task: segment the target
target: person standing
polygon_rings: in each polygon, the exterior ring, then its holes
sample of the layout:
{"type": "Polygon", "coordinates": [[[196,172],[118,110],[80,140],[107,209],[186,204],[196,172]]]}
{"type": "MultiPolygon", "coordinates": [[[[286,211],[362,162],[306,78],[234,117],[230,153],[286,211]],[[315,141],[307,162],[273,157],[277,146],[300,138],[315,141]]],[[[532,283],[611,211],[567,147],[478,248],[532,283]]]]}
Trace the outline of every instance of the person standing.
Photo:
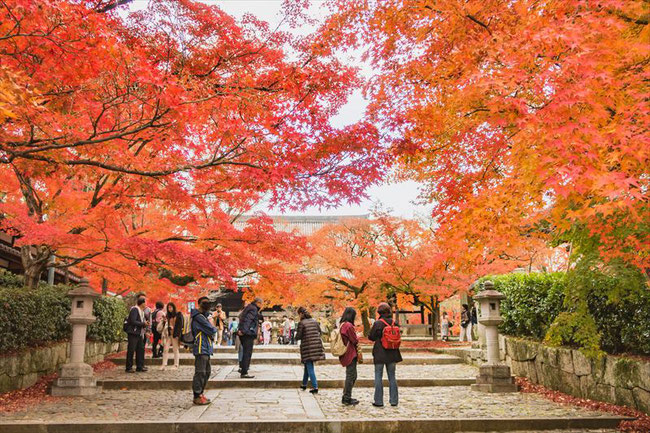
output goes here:
{"type": "Polygon", "coordinates": [[[379,316],[370,331],[368,338],[374,342],[373,349],[373,358],[375,370],[375,378],[374,383],[375,389],[373,406],[378,407],[383,407],[383,370],[386,369],[389,382],[389,401],[392,406],[398,406],[398,388],[396,378],[396,364],[402,361],[402,357],[399,349],[389,349],[385,348],[382,342],[385,327],[393,325],[394,321],[391,308],[387,303],[380,303],[377,309],[379,316]]]}
{"type": "Polygon", "coordinates": [[[461,328],[459,341],[462,342],[464,341],[471,342],[471,335],[468,334],[468,327],[471,332],[471,323],[468,306],[467,304],[463,304],[462,309],[460,322],[461,328]]]}
{"type": "MultiPolygon", "coordinates": [[[[151,336],[152,338],[152,310],[146,304],[143,311],[146,324],[148,325],[145,326],[144,345],[146,351],[146,346],[148,342],[151,343],[152,341],[151,336]]],[[[152,356],[154,355],[152,352],[152,356]]]]}
{"type": "Polygon", "coordinates": [[[177,311],[177,309],[174,303],[171,302],[167,304],[166,313],[157,326],[160,330],[162,341],[162,362],[161,371],[166,369],[170,346],[172,347],[174,355],[174,368],[178,370],[180,362],[180,339],[183,331],[184,319],[183,314],[177,311]]]}
{"type": "Polygon", "coordinates": [[[318,385],[314,367],[314,363],[326,358],[322,341],[320,327],[318,323],[311,316],[306,308],[300,307],[298,310],[300,321],[297,327],[296,340],[300,340],[300,349],[301,361],[304,365],[304,371],[301,389],[306,391],[308,380],[310,380],[312,385],[310,393],[314,394],[318,393],[318,385]]]}
{"type": "Polygon", "coordinates": [[[283,316],[282,330],[282,334],[283,338],[282,344],[290,344],[291,340],[291,326],[289,318],[287,316],[283,316]]]}
{"type": "Polygon", "coordinates": [[[255,340],[258,334],[259,324],[261,318],[260,307],[264,301],[260,298],[255,298],[255,300],[247,305],[242,312],[238,332],[242,349],[242,358],[240,364],[240,370],[241,378],[250,379],[255,377],[248,374],[255,340]]]}
{"type": "Polygon", "coordinates": [[[296,326],[297,326],[293,317],[292,318],[291,316],[289,326],[290,324],[290,344],[295,345],[296,343],[295,337],[296,331],[296,326]]]}
{"type": "Polygon", "coordinates": [[[209,322],[208,318],[210,303],[207,297],[203,296],[198,299],[198,309],[191,310],[191,328],[194,339],[193,353],[195,358],[195,371],[192,384],[193,395],[194,395],[193,403],[197,405],[206,405],[211,402],[205,397],[204,392],[211,373],[211,369],[210,358],[213,353],[213,340],[218,330],[209,322]]]}
{"type": "Polygon", "coordinates": [[[265,345],[269,345],[271,341],[272,325],[268,318],[265,318],[262,324],[262,328],[263,344],[265,345]]]}
{"type": "Polygon", "coordinates": [[[158,330],[158,325],[163,319],[165,315],[163,302],[157,301],[155,305],[155,308],[151,315],[152,319],[152,326],[151,326],[153,338],[152,345],[152,358],[157,358],[162,356],[163,349],[163,345],[161,341],[161,334],[158,330]]]}
{"type": "Polygon", "coordinates": [[[230,335],[230,345],[233,346],[235,345],[235,340],[239,325],[238,318],[236,317],[234,318],[233,318],[229,325],[230,335]]]}
{"type": "Polygon", "coordinates": [[[470,328],[469,335],[472,341],[475,340],[473,332],[476,330],[477,334],[478,332],[478,320],[476,307],[474,304],[471,309],[470,316],[470,328]]]}
{"type": "Polygon", "coordinates": [[[135,354],[136,372],[144,372],[148,370],[144,365],[145,350],[144,346],[145,330],[147,323],[144,316],[146,298],[143,294],[137,297],[136,306],[132,307],[127,318],[127,322],[126,331],[128,335],[128,340],[126,366],[126,373],[133,373],[133,359],[135,354]]]}
{"type": "Polygon", "coordinates": [[[441,337],[442,341],[448,341],[449,339],[449,334],[450,326],[452,326],[448,318],[447,312],[443,312],[441,320],[441,337]]]}
{"type": "Polygon", "coordinates": [[[222,304],[216,304],[216,309],[213,315],[214,326],[217,328],[216,346],[220,346],[222,343],[223,334],[225,326],[226,315],[222,308],[222,304]]]}
{"type": "Polygon", "coordinates": [[[356,310],[351,307],[346,307],[340,319],[339,331],[341,335],[343,343],[346,344],[346,352],[338,358],[342,366],[346,368],[346,373],[342,401],[342,405],[357,405],[360,401],[351,397],[353,387],[357,379],[358,347],[359,341],[355,326],[356,310]]]}

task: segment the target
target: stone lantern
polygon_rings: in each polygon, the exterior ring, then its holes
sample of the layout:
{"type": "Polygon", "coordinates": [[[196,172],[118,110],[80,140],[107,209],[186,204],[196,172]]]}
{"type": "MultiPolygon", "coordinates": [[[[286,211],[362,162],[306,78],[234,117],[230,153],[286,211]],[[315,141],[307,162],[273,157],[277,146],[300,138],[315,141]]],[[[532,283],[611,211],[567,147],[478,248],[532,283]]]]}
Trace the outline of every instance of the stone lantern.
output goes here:
{"type": "Polygon", "coordinates": [[[479,374],[476,380],[476,384],[472,385],[473,390],[485,392],[513,392],[517,391],[517,387],[511,374],[510,367],[500,363],[500,355],[498,333],[498,325],[503,322],[500,312],[500,301],[506,297],[503,294],[495,290],[492,281],[485,281],[485,290],[475,296],[474,300],[478,301],[480,308],[480,312],[478,322],[484,326],[487,351],[487,362],[479,367],[479,374]]]}
{"type": "Polygon", "coordinates": [[[87,326],[97,320],[93,315],[93,307],[94,299],[100,296],[89,285],[87,279],[82,279],[79,285],[67,294],[72,299],[71,312],[68,320],[72,327],[72,332],[70,356],[70,361],[61,367],[58,378],[52,387],[52,396],[81,396],[94,395],[98,390],[92,367],[84,362],[85,347],[87,326]]]}

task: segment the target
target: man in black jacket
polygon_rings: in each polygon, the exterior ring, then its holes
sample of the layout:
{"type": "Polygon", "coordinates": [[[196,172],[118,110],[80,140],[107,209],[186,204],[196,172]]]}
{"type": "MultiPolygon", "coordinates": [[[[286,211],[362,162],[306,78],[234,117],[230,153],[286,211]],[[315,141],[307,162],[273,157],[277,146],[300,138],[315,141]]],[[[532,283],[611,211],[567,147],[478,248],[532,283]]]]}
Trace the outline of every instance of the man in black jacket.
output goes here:
{"type": "Polygon", "coordinates": [[[248,374],[254,343],[258,333],[258,327],[262,317],[260,313],[260,307],[263,303],[262,298],[256,298],[255,300],[246,306],[240,315],[240,323],[238,331],[243,352],[242,359],[240,363],[240,368],[241,378],[254,378],[254,376],[248,374]]]}
{"type": "Polygon", "coordinates": [[[144,365],[145,348],[144,347],[144,339],[145,329],[148,324],[144,318],[144,311],[146,300],[145,295],[140,295],[137,300],[137,306],[131,308],[127,321],[127,328],[128,340],[126,366],[126,373],[133,373],[133,358],[135,354],[137,372],[143,372],[148,370],[144,365]]]}

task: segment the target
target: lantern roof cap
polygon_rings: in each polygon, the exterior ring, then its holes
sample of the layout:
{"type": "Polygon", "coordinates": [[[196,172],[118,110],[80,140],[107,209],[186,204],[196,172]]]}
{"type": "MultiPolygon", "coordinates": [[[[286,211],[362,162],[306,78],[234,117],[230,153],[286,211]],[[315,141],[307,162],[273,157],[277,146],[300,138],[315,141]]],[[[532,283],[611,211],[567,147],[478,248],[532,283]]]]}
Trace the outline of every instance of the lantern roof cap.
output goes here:
{"type": "Polygon", "coordinates": [[[72,297],[75,296],[81,296],[100,297],[99,293],[92,289],[87,278],[82,278],[77,286],[73,289],[68,292],[68,296],[72,297]]]}
{"type": "Polygon", "coordinates": [[[505,295],[498,291],[494,290],[485,290],[478,293],[478,294],[474,296],[474,299],[505,299],[506,297],[505,295]]]}

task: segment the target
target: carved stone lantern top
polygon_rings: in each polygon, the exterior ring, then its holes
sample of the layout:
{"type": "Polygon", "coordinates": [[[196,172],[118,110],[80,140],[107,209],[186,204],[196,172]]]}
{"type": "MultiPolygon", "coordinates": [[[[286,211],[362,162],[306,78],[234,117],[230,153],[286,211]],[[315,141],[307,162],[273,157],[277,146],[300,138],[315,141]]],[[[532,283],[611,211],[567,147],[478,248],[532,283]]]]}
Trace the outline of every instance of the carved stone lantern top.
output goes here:
{"type": "Polygon", "coordinates": [[[69,291],[67,295],[71,298],[72,302],[71,307],[71,313],[68,320],[71,324],[88,324],[93,323],[96,319],[93,315],[93,305],[94,299],[100,296],[98,293],[91,288],[87,279],[83,278],[75,288],[69,291]]]}
{"type": "Polygon", "coordinates": [[[490,281],[486,281],[484,285],[485,289],[474,296],[474,300],[478,301],[480,308],[480,314],[478,320],[478,322],[486,326],[496,326],[504,321],[500,315],[500,300],[507,298],[501,292],[494,290],[494,284],[490,281]]]}

